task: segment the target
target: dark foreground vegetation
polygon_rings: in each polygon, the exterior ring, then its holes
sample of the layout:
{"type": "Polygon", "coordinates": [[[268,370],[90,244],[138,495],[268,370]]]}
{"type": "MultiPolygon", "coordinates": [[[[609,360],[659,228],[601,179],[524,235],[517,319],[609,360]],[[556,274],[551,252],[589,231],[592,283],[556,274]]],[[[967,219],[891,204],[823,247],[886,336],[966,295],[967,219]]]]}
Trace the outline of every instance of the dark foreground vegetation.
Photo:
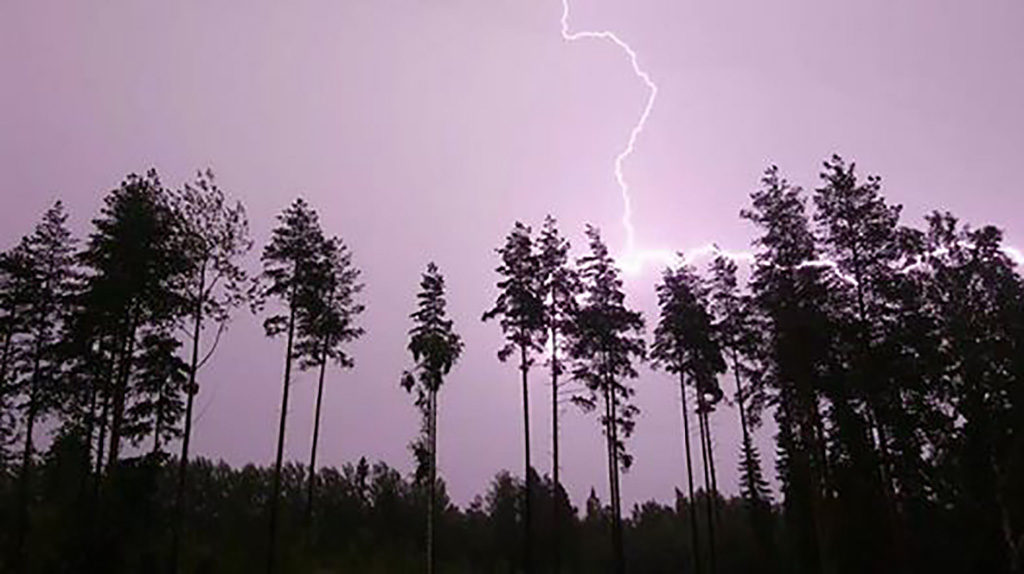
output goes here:
{"type": "Polygon", "coordinates": [[[852,165],[835,156],[824,163],[819,186],[807,195],[770,167],[742,214],[756,229],[749,276],[737,258],[717,252],[705,269],[683,263],[665,270],[656,289],[660,311],[652,326],[627,302],[619,269],[596,228],[588,227],[586,250],[575,254],[551,217],[538,230],[517,222],[497,252],[497,298],[481,319],[496,322],[506,337],[496,356],[521,371],[525,483],[504,472],[466,509],[450,505],[436,461],[437,399],[465,346],[448,311],[444,275],[432,262],[423,274],[409,333],[410,365],[395,377],[422,416],[421,432],[410,443],[416,470],[407,477],[380,463],[315,470],[320,407],[329,371],[354,365],[346,345],[363,335],[360,273],[344,241],[324,234],[314,208],[298,199],[282,213],[254,272],[243,206],[227,201],[208,172],[178,190],[167,189],[154,173],[130,177],[109,193],[87,239],[75,241],[58,202],[31,233],[0,256],[0,572],[572,572],[1021,573],[1024,559],[1024,282],[998,228],[965,226],[949,213],[932,213],[921,230],[901,223],[899,207],[885,202],[878,177],[860,178],[852,165]],[[234,469],[189,456],[193,402],[231,315],[247,308],[263,317],[266,335],[281,338],[284,373],[278,433],[274,466],[234,469]],[[670,375],[681,396],[681,445],[686,459],[673,506],[651,502],[623,510],[620,479],[634,461],[627,442],[639,420],[633,381],[645,363],[670,375]],[[596,421],[607,447],[607,495],[573,508],[559,483],[558,404],[563,393],[596,421]],[[292,368],[319,373],[311,455],[301,465],[283,461],[292,368]],[[736,405],[741,477],[738,498],[719,496],[712,429],[722,404],[736,405]],[[529,448],[529,391],[549,393],[554,421],[552,474],[537,476],[529,448]],[[754,437],[768,416],[776,422],[774,461],[780,496],[772,496],[754,437]]]}

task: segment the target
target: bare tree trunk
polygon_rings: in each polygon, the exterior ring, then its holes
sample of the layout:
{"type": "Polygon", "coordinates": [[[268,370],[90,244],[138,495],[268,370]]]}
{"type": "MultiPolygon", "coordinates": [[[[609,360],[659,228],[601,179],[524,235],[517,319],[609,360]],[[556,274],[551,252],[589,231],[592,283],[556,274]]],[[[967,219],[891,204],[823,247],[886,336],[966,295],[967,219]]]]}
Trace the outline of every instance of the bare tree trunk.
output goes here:
{"type": "Polygon", "coordinates": [[[129,312],[124,353],[121,358],[120,371],[115,385],[113,418],[111,424],[110,447],[107,466],[108,474],[114,470],[119,458],[122,435],[122,428],[127,398],[128,385],[131,375],[134,349],[136,325],[134,312],[129,312]]]}
{"type": "Polygon", "coordinates": [[[713,574],[717,571],[716,558],[716,551],[713,509],[713,499],[714,495],[710,473],[709,454],[707,446],[707,433],[705,413],[705,404],[700,390],[698,388],[698,420],[700,433],[706,496],[707,500],[706,506],[708,531],[709,537],[709,553],[710,571],[713,574]]]}
{"type": "Polygon", "coordinates": [[[201,268],[195,308],[193,318],[193,338],[188,382],[186,389],[186,408],[180,458],[178,464],[175,506],[172,530],[172,544],[169,568],[170,574],[176,574],[179,569],[181,538],[181,530],[183,526],[185,501],[186,495],[185,491],[191,433],[194,398],[198,391],[196,380],[199,363],[199,354],[200,340],[203,318],[203,306],[205,295],[205,273],[206,267],[205,262],[201,268]]]}
{"type": "Polygon", "coordinates": [[[702,572],[701,549],[699,543],[697,516],[697,505],[694,492],[694,485],[692,467],[692,460],[689,433],[688,414],[686,403],[685,375],[680,371],[679,376],[680,380],[681,406],[683,423],[685,451],[687,466],[687,477],[690,505],[691,534],[694,554],[695,570],[698,574],[702,572]]]}
{"type": "Polygon", "coordinates": [[[526,572],[532,572],[532,547],[531,494],[532,490],[530,478],[531,461],[530,448],[529,404],[528,391],[528,371],[526,347],[520,344],[521,358],[522,390],[524,425],[524,457],[525,461],[524,474],[524,514],[523,518],[524,540],[524,567],[526,572]]]}
{"type": "Polygon", "coordinates": [[[295,316],[294,287],[290,304],[283,390],[275,465],[273,480],[272,496],[270,502],[270,519],[267,570],[268,574],[273,574],[275,567],[277,539],[277,526],[278,500],[280,492],[280,482],[285,434],[292,360],[292,350],[294,338],[295,316]]]}
{"type": "Polygon", "coordinates": [[[561,524],[560,505],[560,497],[561,489],[559,477],[559,436],[558,413],[558,365],[557,329],[551,328],[552,352],[552,432],[553,454],[552,473],[554,485],[553,502],[553,517],[552,532],[553,554],[553,574],[561,574],[561,558],[560,535],[561,524]]]}
{"type": "Polygon", "coordinates": [[[33,436],[35,423],[38,410],[39,375],[42,351],[42,335],[37,333],[32,372],[28,392],[28,414],[26,426],[20,477],[20,491],[18,513],[18,528],[15,546],[15,566],[21,566],[24,558],[24,547],[30,525],[29,520],[29,514],[33,449],[33,436]]]}
{"type": "Polygon", "coordinates": [[[433,574],[435,567],[434,536],[436,485],[436,468],[437,436],[436,432],[437,404],[436,390],[430,390],[428,401],[429,408],[428,423],[428,438],[430,445],[430,459],[427,511],[427,574],[433,574]]]}
{"type": "Polygon", "coordinates": [[[609,479],[609,505],[612,514],[610,523],[613,548],[613,559],[617,559],[617,552],[615,548],[615,511],[616,501],[615,482],[616,465],[614,451],[614,444],[612,432],[612,427],[611,392],[607,385],[605,385],[604,393],[605,411],[605,422],[604,429],[606,437],[606,441],[609,479]]]}
{"type": "Polygon", "coordinates": [[[0,354],[0,392],[6,392],[7,375],[9,370],[10,357],[10,351],[12,346],[13,332],[13,325],[7,329],[4,335],[4,339],[3,350],[0,354]]]}
{"type": "Polygon", "coordinates": [[[618,413],[617,400],[613,379],[609,378],[609,383],[611,402],[611,430],[613,449],[613,475],[614,479],[613,524],[613,541],[615,553],[615,571],[619,574],[625,573],[624,548],[621,511],[620,469],[618,439],[618,432],[617,417],[618,413]]]}
{"type": "Polygon", "coordinates": [[[321,355],[321,361],[316,402],[315,407],[314,426],[311,449],[307,490],[306,526],[312,533],[312,519],[314,502],[316,474],[316,457],[318,442],[322,399],[326,367],[328,359],[327,352],[329,346],[327,338],[325,337],[321,355]]]}

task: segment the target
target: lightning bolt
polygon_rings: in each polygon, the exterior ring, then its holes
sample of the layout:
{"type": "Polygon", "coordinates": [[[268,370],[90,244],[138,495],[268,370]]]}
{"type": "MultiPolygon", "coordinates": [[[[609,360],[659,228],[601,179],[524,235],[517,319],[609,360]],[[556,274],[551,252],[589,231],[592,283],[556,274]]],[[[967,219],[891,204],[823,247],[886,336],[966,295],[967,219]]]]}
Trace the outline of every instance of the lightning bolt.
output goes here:
{"type": "Polygon", "coordinates": [[[638,54],[632,47],[612,31],[570,31],[569,18],[570,13],[569,0],[562,0],[561,33],[563,39],[569,43],[586,39],[594,39],[608,41],[614,44],[628,56],[634,73],[647,87],[648,96],[640,117],[632,129],[626,146],[617,156],[614,163],[614,172],[623,202],[623,214],[621,219],[626,235],[625,251],[619,262],[626,269],[638,271],[645,260],[651,259],[671,264],[678,263],[678,256],[671,251],[659,250],[638,250],[636,246],[636,235],[632,217],[632,204],[629,185],[624,175],[623,168],[625,161],[634,153],[637,140],[644,129],[653,109],[658,93],[658,88],[648,73],[640,66],[638,54]]]}
{"type": "MultiPolygon", "coordinates": [[[[648,261],[668,266],[691,264],[700,259],[718,256],[724,256],[738,263],[753,264],[756,258],[751,252],[723,250],[713,243],[681,251],[661,249],[639,249],[636,243],[636,231],[632,219],[632,202],[629,185],[624,175],[624,163],[635,151],[637,140],[645,128],[654,106],[659,90],[648,72],[641,68],[637,52],[614,32],[607,30],[592,30],[572,31],[569,25],[570,11],[569,0],[562,0],[561,35],[564,41],[568,43],[590,39],[612,42],[628,57],[634,73],[644,84],[648,91],[648,97],[637,122],[632,129],[625,147],[615,158],[614,173],[623,203],[623,214],[621,220],[626,236],[625,249],[617,259],[620,266],[626,273],[638,273],[648,261]]],[[[855,284],[856,280],[841,270],[835,261],[826,258],[802,262],[797,268],[820,268],[829,269],[845,282],[855,284]]],[[[1024,252],[1014,247],[1006,246],[1001,249],[1011,261],[1024,267],[1024,252]]],[[[898,267],[899,272],[907,272],[921,264],[898,267]]]]}

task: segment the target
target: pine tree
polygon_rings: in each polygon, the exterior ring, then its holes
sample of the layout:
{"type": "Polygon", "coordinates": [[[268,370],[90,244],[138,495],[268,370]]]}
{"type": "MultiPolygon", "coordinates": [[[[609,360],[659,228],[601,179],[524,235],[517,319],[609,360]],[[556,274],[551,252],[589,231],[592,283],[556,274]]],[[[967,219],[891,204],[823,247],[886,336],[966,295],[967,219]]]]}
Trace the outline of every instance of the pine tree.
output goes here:
{"type": "Polygon", "coordinates": [[[529,371],[534,362],[533,355],[543,350],[546,332],[542,277],[540,273],[540,261],[535,253],[530,227],[516,221],[513,231],[507,236],[505,245],[497,250],[502,262],[496,270],[501,279],[497,284],[499,294],[492,308],[483,314],[482,321],[498,318],[507,342],[498,350],[498,359],[503,362],[518,353],[522,384],[524,435],[524,494],[522,524],[524,532],[524,571],[532,571],[532,506],[531,502],[533,487],[529,478],[531,470],[528,377],[529,371]]]}
{"type": "Polygon", "coordinates": [[[360,271],[352,264],[352,254],[346,245],[338,238],[333,238],[324,244],[323,252],[317,263],[317,268],[303,292],[306,300],[300,307],[297,319],[298,329],[296,348],[302,369],[317,367],[319,371],[308,478],[306,515],[307,525],[311,523],[314,504],[316,473],[316,455],[319,437],[321,409],[325,376],[328,363],[333,362],[341,368],[353,368],[354,361],[347,351],[347,345],[361,336],[365,331],[355,323],[357,317],[366,308],[356,300],[364,285],[358,282],[360,271]]]}
{"type": "Polygon", "coordinates": [[[274,573],[276,557],[278,509],[281,484],[281,474],[292,363],[295,356],[296,319],[306,312],[311,299],[307,291],[315,284],[325,247],[325,240],[315,211],[301,198],[295,200],[278,218],[279,224],[273,231],[270,240],[263,250],[262,259],[264,266],[259,306],[264,298],[275,298],[285,307],[285,311],[271,316],[264,321],[264,328],[268,336],[286,335],[286,342],[283,386],[272,494],[269,503],[270,520],[267,568],[268,574],[274,573]]]}
{"type": "Polygon", "coordinates": [[[182,524],[184,509],[194,401],[199,389],[197,378],[200,367],[209,360],[228,324],[232,310],[248,301],[251,295],[245,271],[239,261],[248,254],[253,244],[249,237],[246,212],[240,202],[231,205],[216,182],[211,170],[198,173],[194,183],[185,185],[172,198],[182,229],[182,243],[188,260],[184,279],[185,307],[191,322],[191,350],[184,389],[185,395],[184,424],[175,495],[175,513],[172,526],[172,547],[169,567],[172,574],[178,572],[182,524]],[[202,335],[207,326],[215,326],[215,337],[209,349],[202,349],[202,335]]]}
{"type": "Polygon", "coordinates": [[[139,340],[139,352],[134,370],[135,387],[139,397],[128,409],[126,416],[127,434],[132,437],[133,444],[138,444],[147,435],[152,437],[151,454],[162,457],[166,443],[181,437],[182,431],[179,425],[185,411],[186,386],[188,379],[188,364],[177,355],[181,344],[167,325],[145,330],[139,340]]]}
{"type": "Polygon", "coordinates": [[[560,479],[559,426],[559,376],[565,371],[560,346],[571,329],[577,307],[576,297],[580,290],[579,276],[571,265],[568,257],[570,242],[559,234],[556,221],[550,214],[545,220],[537,245],[541,282],[541,294],[544,307],[544,318],[549,342],[550,356],[548,362],[551,373],[552,445],[552,478],[556,494],[556,503],[553,507],[552,518],[553,571],[561,572],[561,525],[562,519],[561,504],[557,503],[558,497],[562,490],[560,479]]]}
{"type": "Polygon", "coordinates": [[[12,453],[8,449],[12,447],[17,437],[16,429],[19,417],[17,411],[17,387],[15,379],[20,364],[18,338],[23,334],[26,323],[25,308],[34,283],[31,276],[28,257],[23,243],[6,252],[0,253],[0,468],[5,468],[11,463],[12,453]]]}
{"type": "Polygon", "coordinates": [[[102,466],[103,442],[109,424],[108,471],[115,469],[127,431],[126,416],[134,395],[133,372],[138,345],[138,335],[148,327],[175,322],[182,314],[184,301],[179,288],[188,267],[181,232],[180,221],[172,206],[170,197],[155,171],[151,170],[143,177],[132,174],[107,196],[99,217],[93,220],[94,229],[80,258],[87,270],[81,309],[86,319],[77,323],[94,343],[108,349],[105,380],[98,382],[103,405],[99,423],[100,442],[97,459],[97,470],[102,466]]]}
{"type": "Polygon", "coordinates": [[[62,363],[59,348],[59,338],[68,312],[74,285],[74,240],[66,225],[67,215],[59,201],[46,211],[33,233],[23,239],[18,248],[24,258],[27,288],[24,293],[23,334],[15,343],[15,354],[20,356],[22,367],[16,374],[14,386],[23,399],[20,406],[23,421],[24,445],[21,457],[20,482],[19,522],[15,554],[16,565],[20,559],[29,526],[30,484],[35,454],[34,444],[36,425],[56,409],[59,403],[59,386],[62,363]]]}
{"type": "Polygon", "coordinates": [[[604,409],[599,419],[606,437],[612,519],[612,532],[615,572],[625,571],[624,557],[619,470],[628,470],[632,463],[632,457],[625,448],[625,440],[632,434],[639,408],[630,403],[635,391],[626,381],[637,376],[635,362],[646,358],[645,342],[642,336],[644,325],[642,314],[627,307],[618,270],[596,228],[587,226],[590,254],[581,258],[578,263],[583,287],[583,298],[572,328],[572,337],[568,351],[573,361],[573,377],[586,385],[587,394],[575,397],[574,401],[586,410],[593,411],[602,403],[604,409]]]}
{"type": "MultiPolygon", "coordinates": [[[[876,570],[898,564],[894,555],[899,549],[891,543],[895,519],[894,492],[890,451],[895,417],[903,410],[900,387],[904,382],[886,380],[884,373],[897,371],[896,366],[882,363],[893,359],[893,354],[885,351],[885,328],[892,320],[890,295],[896,284],[896,264],[899,253],[897,241],[900,206],[888,206],[881,194],[881,181],[876,175],[860,181],[854,167],[835,154],[825,165],[821,177],[823,185],[815,191],[814,200],[822,250],[848,280],[831,279],[830,294],[834,301],[832,308],[844,369],[843,381],[830,392],[836,438],[832,463],[843,511],[844,528],[866,532],[855,547],[844,553],[843,562],[862,570],[876,570]]],[[[908,451],[905,456],[916,456],[908,451]]]]}
{"type": "MultiPolygon", "coordinates": [[[[712,327],[712,319],[708,309],[708,293],[703,281],[690,268],[683,266],[676,270],[667,269],[657,289],[661,317],[655,331],[655,340],[652,350],[655,365],[679,376],[681,398],[683,407],[684,439],[687,458],[687,477],[691,500],[693,500],[692,460],[690,452],[688,416],[686,410],[686,381],[690,381],[698,398],[696,412],[699,419],[701,451],[703,456],[708,507],[707,516],[711,570],[715,572],[716,564],[713,506],[716,496],[711,478],[709,433],[706,425],[710,402],[707,398],[716,398],[716,376],[726,370],[721,348],[712,327]]],[[[695,514],[691,514],[691,522],[696,568],[700,569],[700,555],[695,514]]]]}
{"type": "Polygon", "coordinates": [[[740,419],[741,437],[739,464],[739,485],[740,493],[747,506],[751,526],[756,538],[759,556],[767,572],[777,568],[777,554],[773,531],[771,511],[772,498],[768,482],[764,475],[760,454],[754,442],[753,436],[765,399],[762,386],[757,384],[757,372],[751,364],[756,360],[759,345],[757,321],[749,295],[740,291],[736,263],[720,254],[712,261],[710,286],[711,294],[711,308],[716,320],[714,327],[735,382],[734,398],[740,419]]]}
{"type": "Polygon", "coordinates": [[[950,477],[962,493],[957,498],[957,515],[965,527],[959,533],[966,541],[967,567],[972,571],[1009,572],[1013,561],[1012,538],[1006,530],[1012,522],[1007,501],[1019,495],[1019,484],[1012,485],[1005,478],[1010,474],[1014,457],[1020,457],[1021,409],[1020,379],[1015,378],[1014,334],[1011,328],[1020,322],[1024,284],[1001,249],[1002,233],[992,226],[974,230],[962,225],[950,214],[933,213],[928,219],[929,265],[934,275],[928,295],[939,319],[946,370],[939,383],[948,398],[946,408],[951,410],[953,440],[946,439],[946,456],[952,459],[950,477]]]}
{"type": "Polygon", "coordinates": [[[749,298],[739,291],[736,264],[725,256],[719,255],[713,260],[711,268],[712,273],[710,285],[711,308],[716,320],[714,328],[733,374],[736,388],[734,397],[738,408],[741,430],[740,476],[740,490],[753,512],[771,502],[770,492],[761,467],[760,456],[753,441],[748,411],[752,397],[750,388],[744,389],[743,378],[754,376],[749,361],[756,352],[756,329],[755,320],[751,315],[749,298]]]}
{"type": "Polygon", "coordinates": [[[415,365],[402,374],[401,386],[408,392],[415,392],[415,404],[422,414],[423,419],[421,436],[411,445],[417,461],[417,478],[420,483],[427,481],[427,573],[432,574],[435,569],[434,537],[437,478],[436,472],[437,424],[437,394],[443,384],[445,377],[461,356],[463,345],[461,338],[454,330],[452,320],[447,317],[444,278],[435,264],[430,262],[422,278],[418,298],[418,309],[411,315],[414,325],[409,333],[410,337],[408,347],[415,365]]]}
{"type": "Polygon", "coordinates": [[[814,237],[809,227],[802,190],[789,184],[773,165],[764,174],[761,189],[752,193],[752,207],[740,213],[756,225],[762,233],[754,242],[759,247],[751,281],[753,301],[760,317],[762,347],[758,361],[762,384],[771,394],[771,400],[777,404],[775,414],[779,429],[777,458],[786,519],[797,546],[797,567],[802,571],[829,570],[832,566],[828,545],[825,505],[828,465],[823,418],[819,409],[823,401],[823,377],[829,373],[832,328],[827,313],[828,289],[823,277],[828,270],[807,263],[818,261],[814,237]]]}

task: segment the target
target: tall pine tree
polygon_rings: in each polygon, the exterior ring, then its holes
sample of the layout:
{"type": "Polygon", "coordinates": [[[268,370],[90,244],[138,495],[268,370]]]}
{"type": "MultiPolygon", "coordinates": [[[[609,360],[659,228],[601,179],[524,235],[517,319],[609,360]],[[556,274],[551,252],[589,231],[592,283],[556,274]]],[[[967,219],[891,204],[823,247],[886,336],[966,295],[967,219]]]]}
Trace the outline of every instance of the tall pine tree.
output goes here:
{"type": "Polygon", "coordinates": [[[612,520],[612,543],[615,571],[621,573],[625,569],[619,480],[620,470],[628,470],[632,463],[632,457],[625,448],[625,440],[632,434],[639,409],[631,402],[636,390],[627,382],[638,375],[635,363],[646,358],[646,348],[643,336],[644,322],[641,313],[626,307],[622,281],[615,263],[596,228],[587,226],[590,254],[578,260],[582,285],[582,300],[573,325],[571,342],[568,351],[573,361],[573,377],[584,383],[588,392],[575,398],[575,402],[587,410],[596,410],[600,404],[603,408],[599,420],[606,438],[612,520]]]}

